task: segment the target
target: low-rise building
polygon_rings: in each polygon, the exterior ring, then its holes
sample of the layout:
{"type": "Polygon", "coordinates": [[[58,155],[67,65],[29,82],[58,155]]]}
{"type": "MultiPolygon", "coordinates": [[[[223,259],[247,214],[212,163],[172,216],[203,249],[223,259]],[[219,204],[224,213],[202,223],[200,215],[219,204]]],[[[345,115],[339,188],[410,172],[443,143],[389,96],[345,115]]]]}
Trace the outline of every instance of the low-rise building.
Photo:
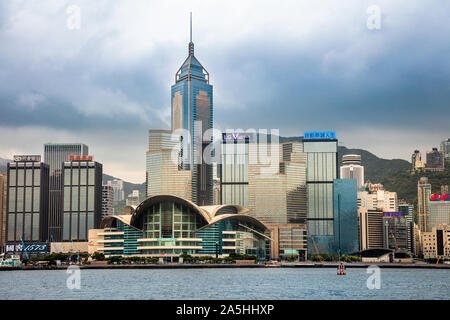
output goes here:
{"type": "Polygon", "coordinates": [[[437,258],[450,259],[450,225],[443,224],[433,227],[431,232],[422,232],[422,250],[424,259],[430,259],[437,258]]]}

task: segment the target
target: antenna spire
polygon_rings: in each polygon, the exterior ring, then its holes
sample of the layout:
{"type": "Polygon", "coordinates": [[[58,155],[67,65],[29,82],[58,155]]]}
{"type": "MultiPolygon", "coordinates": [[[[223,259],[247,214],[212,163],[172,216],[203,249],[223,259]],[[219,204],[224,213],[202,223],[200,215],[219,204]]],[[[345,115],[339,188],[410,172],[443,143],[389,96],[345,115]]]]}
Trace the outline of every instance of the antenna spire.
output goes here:
{"type": "Polygon", "coordinates": [[[190,40],[188,48],[189,55],[192,56],[194,55],[194,45],[192,41],[192,12],[190,12],[190,40]]]}

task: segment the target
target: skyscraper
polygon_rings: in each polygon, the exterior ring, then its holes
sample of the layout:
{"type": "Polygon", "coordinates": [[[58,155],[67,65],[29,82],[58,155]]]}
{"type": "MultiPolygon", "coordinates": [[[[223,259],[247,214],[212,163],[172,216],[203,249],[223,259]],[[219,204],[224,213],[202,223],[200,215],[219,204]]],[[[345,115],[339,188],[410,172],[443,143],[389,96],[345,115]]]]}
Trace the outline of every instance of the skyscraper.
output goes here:
{"type": "Polygon", "coordinates": [[[429,206],[431,194],[431,184],[428,183],[428,178],[424,177],[421,177],[418,182],[418,205],[417,209],[418,217],[418,222],[419,228],[421,232],[430,232],[429,223],[430,206],[429,206]]]}
{"type": "Polygon", "coordinates": [[[192,181],[191,170],[183,170],[178,162],[173,161],[172,156],[172,152],[177,153],[177,159],[181,149],[178,135],[172,134],[171,130],[149,130],[149,148],[146,157],[146,168],[147,184],[146,197],[161,195],[171,195],[180,197],[186,199],[192,199],[192,181]]]}
{"type": "Polygon", "coordinates": [[[63,170],[63,163],[69,160],[70,155],[88,155],[88,148],[86,145],[78,143],[48,143],[44,145],[44,163],[49,165],[50,180],[49,181],[49,222],[48,230],[51,241],[62,241],[63,208],[63,178],[62,174],[63,170]]]}
{"type": "Polygon", "coordinates": [[[6,209],[7,193],[7,173],[1,173],[0,176],[0,251],[1,251],[5,243],[6,233],[6,217],[7,213],[6,209]]]}
{"type": "Polygon", "coordinates": [[[307,177],[306,175],[308,204],[307,209],[308,231],[308,247],[309,251],[313,252],[316,244],[320,252],[328,252],[335,243],[333,189],[334,180],[338,178],[337,163],[337,149],[338,143],[335,132],[305,132],[303,141],[304,145],[304,150],[307,154],[307,177]]]}
{"type": "Polygon", "coordinates": [[[114,193],[112,186],[107,185],[103,185],[102,188],[102,218],[106,217],[107,216],[114,215],[113,201],[114,193]]]}
{"type": "Polygon", "coordinates": [[[443,152],[445,161],[446,160],[450,160],[450,138],[448,138],[448,139],[441,142],[440,147],[440,151],[443,152]]]}
{"type": "Polygon", "coordinates": [[[213,191],[212,166],[205,163],[203,157],[203,152],[211,140],[211,134],[205,134],[208,130],[213,128],[213,88],[210,84],[210,79],[208,71],[206,70],[194,55],[194,44],[192,41],[192,15],[191,18],[190,41],[188,47],[188,56],[175,75],[175,83],[171,89],[172,127],[172,131],[183,130],[182,136],[183,142],[183,157],[182,166],[183,170],[192,170],[192,201],[200,205],[211,205],[213,202],[213,191]]]}
{"type": "Polygon", "coordinates": [[[8,175],[7,208],[7,218],[6,241],[10,243],[15,243],[35,241],[48,241],[48,196],[49,166],[39,161],[42,157],[38,156],[14,156],[14,162],[8,164],[7,171],[8,175]]]}
{"type": "Polygon", "coordinates": [[[342,160],[342,165],[340,169],[340,179],[357,179],[357,187],[360,188],[364,185],[364,168],[361,164],[361,155],[343,155],[342,160]]]}
{"type": "Polygon", "coordinates": [[[101,220],[102,198],[102,164],[95,162],[91,156],[79,157],[70,156],[69,161],[65,161],[63,165],[63,177],[64,189],[63,193],[64,201],[63,241],[87,241],[88,237],[88,230],[96,228],[99,228],[101,220]]]}

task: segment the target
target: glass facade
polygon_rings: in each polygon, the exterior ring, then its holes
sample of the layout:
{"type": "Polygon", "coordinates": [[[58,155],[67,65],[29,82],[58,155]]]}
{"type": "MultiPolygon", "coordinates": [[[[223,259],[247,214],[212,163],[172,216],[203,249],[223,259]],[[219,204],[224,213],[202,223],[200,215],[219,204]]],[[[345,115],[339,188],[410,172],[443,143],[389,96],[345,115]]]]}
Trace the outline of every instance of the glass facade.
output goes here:
{"type": "Polygon", "coordinates": [[[64,171],[63,208],[64,212],[63,217],[63,241],[87,241],[88,237],[88,230],[95,228],[99,225],[101,218],[101,208],[102,188],[101,183],[102,169],[102,165],[97,162],[89,161],[71,161],[69,162],[64,162],[63,173],[64,171]]]}
{"type": "MultiPolygon", "coordinates": [[[[337,174],[337,140],[325,140],[321,141],[313,140],[304,140],[304,150],[307,154],[307,192],[308,204],[307,208],[308,230],[309,236],[334,236],[334,215],[333,192],[333,183],[334,179],[338,178],[337,174]]],[[[309,246],[311,251],[313,246],[309,246]]]]}
{"type": "Polygon", "coordinates": [[[256,255],[261,259],[265,259],[268,239],[264,234],[266,228],[257,221],[242,213],[249,210],[239,206],[230,206],[198,207],[193,203],[171,196],[160,196],[162,201],[152,201],[155,197],[147,199],[138,206],[137,211],[130,215],[113,216],[107,217],[103,220],[103,230],[98,234],[104,237],[97,242],[105,244],[98,249],[104,251],[106,255],[131,255],[176,257],[184,253],[192,255],[215,255],[217,250],[218,255],[227,255],[234,252],[239,253],[256,255]]]}
{"type": "Polygon", "coordinates": [[[49,165],[50,174],[49,187],[49,232],[54,241],[61,241],[63,230],[62,226],[64,217],[62,205],[63,205],[63,188],[64,184],[63,167],[63,163],[69,160],[70,155],[88,155],[88,148],[86,145],[77,143],[71,144],[59,144],[49,143],[44,145],[44,162],[49,165]]]}
{"type": "Polygon", "coordinates": [[[203,136],[208,130],[213,128],[213,88],[209,81],[209,74],[204,68],[194,55],[194,45],[191,41],[189,45],[189,54],[187,58],[176,74],[175,79],[175,83],[171,88],[172,130],[182,129],[189,133],[189,136],[183,132],[183,139],[185,142],[183,145],[183,155],[181,166],[183,170],[192,170],[192,194],[190,198],[193,202],[202,205],[213,205],[213,183],[212,166],[203,162],[202,157],[206,146],[211,140],[211,135],[203,136]],[[193,161],[198,158],[201,162],[193,161]],[[200,142],[196,138],[200,135],[200,142]]]}
{"type": "Polygon", "coordinates": [[[248,139],[242,141],[234,140],[231,142],[224,140],[221,146],[221,162],[218,167],[219,171],[221,198],[220,203],[225,204],[229,203],[238,204],[244,206],[248,206],[248,180],[249,150],[248,139]]]}
{"type": "Polygon", "coordinates": [[[9,178],[7,188],[7,218],[6,241],[10,242],[33,241],[47,241],[48,237],[47,218],[48,202],[47,196],[48,192],[49,167],[42,163],[32,161],[24,162],[8,163],[7,173],[9,178]]]}

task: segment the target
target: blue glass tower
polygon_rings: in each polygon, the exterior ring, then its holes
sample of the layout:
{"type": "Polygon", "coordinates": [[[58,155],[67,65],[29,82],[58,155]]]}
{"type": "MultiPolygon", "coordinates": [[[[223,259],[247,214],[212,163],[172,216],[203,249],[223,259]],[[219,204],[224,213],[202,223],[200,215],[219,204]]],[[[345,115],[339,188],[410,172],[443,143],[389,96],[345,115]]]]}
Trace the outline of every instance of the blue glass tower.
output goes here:
{"type": "Polygon", "coordinates": [[[212,134],[205,133],[213,127],[213,88],[209,81],[209,74],[194,55],[194,45],[192,41],[192,15],[191,17],[191,25],[190,40],[188,48],[188,56],[175,75],[175,83],[171,88],[172,131],[184,130],[183,139],[183,161],[181,168],[185,170],[192,170],[192,201],[200,205],[211,205],[213,202],[213,192],[212,165],[206,165],[202,156],[205,148],[210,142],[212,134]]]}

